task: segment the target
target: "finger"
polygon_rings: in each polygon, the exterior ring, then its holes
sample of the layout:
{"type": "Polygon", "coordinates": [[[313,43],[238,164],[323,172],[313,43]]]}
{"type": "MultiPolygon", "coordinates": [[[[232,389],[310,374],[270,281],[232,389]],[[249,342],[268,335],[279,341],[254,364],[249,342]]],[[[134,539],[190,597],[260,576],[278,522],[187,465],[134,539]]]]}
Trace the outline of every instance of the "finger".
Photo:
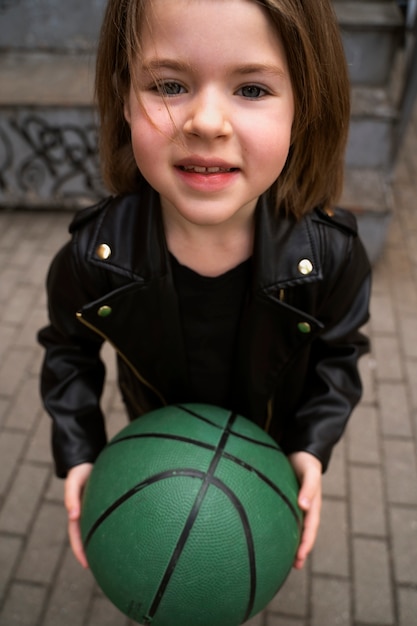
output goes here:
{"type": "Polygon", "coordinates": [[[86,569],[88,568],[88,564],[84,550],[82,541],[80,528],[78,520],[71,520],[70,518],[68,525],[68,530],[70,542],[71,547],[74,554],[79,563],[86,569]]]}
{"type": "Polygon", "coordinates": [[[81,511],[81,499],[84,487],[92,470],[92,464],[87,463],[74,466],[69,472],[65,484],[64,499],[66,508],[68,512],[70,519],[78,519],[81,511]]]}
{"type": "Polygon", "coordinates": [[[301,542],[296,555],[294,566],[297,569],[301,569],[304,565],[306,559],[313,547],[316,540],[319,526],[321,502],[320,498],[316,498],[307,513],[304,519],[304,524],[301,542]]]}
{"type": "Polygon", "coordinates": [[[313,503],[316,499],[318,495],[318,490],[320,490],[320,485],[321,473],[317,473],[311,472],[306,474],[302,483],[298,497],[298,503],[300,507],[303,511],[308,512],[313,503]]]}
{"type": "Polygon", "coordinates": [[[81,507],[80,505],[81,495],[81,489],[79,483],[69,477],[66,481],[65,484],[64,500],[66,509],[70,520],[75,520],[79,519],[81,507]]]}

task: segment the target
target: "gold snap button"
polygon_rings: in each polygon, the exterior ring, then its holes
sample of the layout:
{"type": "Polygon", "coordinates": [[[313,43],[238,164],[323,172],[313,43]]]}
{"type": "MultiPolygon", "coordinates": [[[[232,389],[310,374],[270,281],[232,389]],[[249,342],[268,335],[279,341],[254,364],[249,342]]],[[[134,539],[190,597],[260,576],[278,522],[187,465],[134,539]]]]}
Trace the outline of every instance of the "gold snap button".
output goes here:
{"type": "Polygon", "coordinates": [[[96,253],[99,258],[103,260],[107,260],[111,255],[111,248],[106,244],[101,244],[96,248],[96,253]]]}
{"type": "Polygon", "coordinates": [[[312,262],[308,259],[303,259],[299,262],[298,266],[298,270],[301,274],[306,275],[310,274],[313,270],[313,266],[312,262]]]}
{"type": "Polygon", "coordinates": [[[103,318],[107,317],[112,314],[112,309],[110,306],[106,305],[99,307],[97,314],[98,312],[98,316],[102,317],[103,318]]]}
{"type": "Polygon", "coordinates": [[[298,323],[297,327],[300,332],[304,334],[307,334],[311,332],[311,325],[307,322],[301,322],[299,323],[298,323]]]}

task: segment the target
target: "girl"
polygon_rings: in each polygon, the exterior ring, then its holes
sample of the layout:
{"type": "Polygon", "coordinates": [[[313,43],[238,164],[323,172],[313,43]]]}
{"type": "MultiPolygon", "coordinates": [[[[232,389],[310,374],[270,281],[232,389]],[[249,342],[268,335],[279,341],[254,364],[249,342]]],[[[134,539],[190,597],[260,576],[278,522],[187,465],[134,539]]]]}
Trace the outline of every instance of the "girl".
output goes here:
{"type": "Polygon", "coordinates": [[[321,475],[362,391],[356,361],[367,349],[367,341],[357,330],[367,321],[371,271],[351,215],[333,208],[342,183],[343,155],[349,120],[349,87],[342,47],[329,0],[110,0],[103,24],[97,59],[96,91],[101,121],[101,156],[105,183],[115,195],[76,216],[71,226],[72,239],[53,260],[48,279],[50,325],[38,334],[46,351],[41,384],[45,406],[53,418],[53,448],[57,474],[66,478],[65,495],[71,544],[79,561],[86,566],[78,525],[82,492],[95,460],[106,441],[104,420],[99,406],[105,371],[98,355],[104,339],[117,350],[120,388],[131,420],[163,404],[200,401],[223,406],[255,421],[275,438],[288,455],[300,482],[299,506],[306,512],[303,535],[294,566],[301,568],[314,543],[320,518],[321,475]]]}

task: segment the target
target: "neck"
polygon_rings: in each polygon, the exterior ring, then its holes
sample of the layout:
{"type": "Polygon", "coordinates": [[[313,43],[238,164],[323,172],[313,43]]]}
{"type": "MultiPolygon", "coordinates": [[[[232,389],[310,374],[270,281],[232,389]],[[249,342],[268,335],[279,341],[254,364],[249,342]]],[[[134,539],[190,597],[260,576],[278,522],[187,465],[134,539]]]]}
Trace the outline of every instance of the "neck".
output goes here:
{"type": "Polygon", "coordinates": [[[218,276],[230,270],[252,256],[254,235],[254,216],[252,215],[250,221],[239,228],[227,228],[224,224],[200,227],[195,225],[190,225],[184,228],[176,224],[169,223],[169,220],[164,220],[167,244],[169,250],[181,264],[204,276],[218,276]]]}

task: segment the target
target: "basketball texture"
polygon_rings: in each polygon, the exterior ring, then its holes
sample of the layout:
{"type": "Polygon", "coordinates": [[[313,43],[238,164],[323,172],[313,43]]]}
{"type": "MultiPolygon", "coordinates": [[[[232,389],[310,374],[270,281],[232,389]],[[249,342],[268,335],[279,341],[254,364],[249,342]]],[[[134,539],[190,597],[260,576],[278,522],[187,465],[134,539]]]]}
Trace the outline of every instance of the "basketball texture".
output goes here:
{"type": "Polygon", "coordinates": [[[298,484],[289,462],[276,443],[254,423],[229,411],[208,405],[190,404],[171,406],[154,411],[131,423],[110,441],[97,460],[85,490],[81,521],[82,536],[89,565],[101,589],[120,610],[139,623],[160,626],[238,626],[263,609],[281,587],[291,568],[300,538],[302,516],[297,504],[298,484]]]}

